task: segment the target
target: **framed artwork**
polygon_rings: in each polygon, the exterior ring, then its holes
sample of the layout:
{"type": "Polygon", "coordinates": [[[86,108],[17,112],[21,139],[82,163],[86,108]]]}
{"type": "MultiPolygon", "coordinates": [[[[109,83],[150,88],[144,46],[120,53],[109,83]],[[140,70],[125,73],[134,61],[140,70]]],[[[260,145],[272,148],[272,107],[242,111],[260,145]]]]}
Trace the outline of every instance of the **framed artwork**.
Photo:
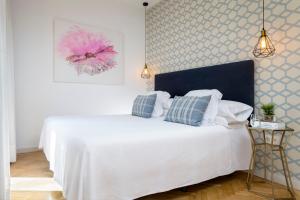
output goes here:
{"type": "Polygon", "coordinates": [[[122,84],[124,80],[123,42],[123,35],[119,32],[97,27],[82,24],[62,19],[54,19],[54,82],[79,83],[101,84],[110,85],[115,85],[122,84]]]}

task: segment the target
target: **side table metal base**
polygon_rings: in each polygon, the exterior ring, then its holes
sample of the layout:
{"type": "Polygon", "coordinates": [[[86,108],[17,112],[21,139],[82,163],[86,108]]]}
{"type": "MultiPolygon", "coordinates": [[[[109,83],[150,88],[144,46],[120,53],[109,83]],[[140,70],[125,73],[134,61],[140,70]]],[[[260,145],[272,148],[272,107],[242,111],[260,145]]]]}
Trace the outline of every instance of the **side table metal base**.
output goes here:
{"type": "Polygon", "coordinates": [[[256,128],[251,127],[247,127],[251,139],[252,149],[252,154],[249,167],[247,179],[247,187],[248,191],[254,192],[256,194],[267,198],[276,199],[289,199],[293,200],[296,199],[291,178],[285,151],[283,143],[286,131],[293,131],[293,129],[288,128],[281,130],[275,130],[256,128]],[[264,180],[271,183],[272,189],[272,197],[251,190],[251,185],[253,180],[255,169],[256,152],[259,147],[263,147],[264,155],[264,180]],[[274,158],[275,151],[279,153],[284,174],[285,178],[286,184],[287,189],[291,197],[281,198],[276,198],[274,193],[274,177],[273,179],[274,171],[274,158]],[[267,155],[268,151],[271,155],[271,179],[269,182],[267,179],[266,167],[267,155]],[[253,134],[253,130],[263,134],[263,143],[257,143],[253,134]],[[274,134],[281,134],[280,144],[274,144],[274,134]],[[271,143],[266,143],[266,131],[270,131],[272,135],[271,143]]]}

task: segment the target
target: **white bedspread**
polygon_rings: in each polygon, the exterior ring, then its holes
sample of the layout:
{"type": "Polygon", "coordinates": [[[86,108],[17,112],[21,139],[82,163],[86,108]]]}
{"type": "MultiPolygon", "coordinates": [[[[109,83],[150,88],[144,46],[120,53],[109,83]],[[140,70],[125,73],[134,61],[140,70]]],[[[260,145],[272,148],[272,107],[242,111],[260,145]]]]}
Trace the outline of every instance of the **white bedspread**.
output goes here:
{"type": "Polygon", "coordinates": [[[162,119],[145,119],[128,115],[119,116],[77,117],[72,116],[52,117],[45,120],[40,142],[40,146],[44,151],[50,164],[50,168],[54,173],[54,177],[62,186],[67,200],[131,200],[146,195],[170,190],[176,188],[202,182],[218,176],[229,174],[237,170],[244,170],[248,168],[251,150],[249,138],[245,128],[237,129],[230,129],[220,126],[195,127],[163,121],[162,119]]]}

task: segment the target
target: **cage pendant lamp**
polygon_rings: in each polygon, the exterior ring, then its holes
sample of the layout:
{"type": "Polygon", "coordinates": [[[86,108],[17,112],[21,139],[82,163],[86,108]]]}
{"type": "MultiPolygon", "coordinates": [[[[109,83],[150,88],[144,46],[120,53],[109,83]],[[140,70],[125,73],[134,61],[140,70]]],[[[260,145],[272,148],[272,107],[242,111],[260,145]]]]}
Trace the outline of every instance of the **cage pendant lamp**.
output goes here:
{"type": "Polygon", "coordinates": [[[141,74],[141,78],[146,79],[150,79],[151,75],[148,67],[146,61],[146,11],[148,4],[148,2],[143,2],[143,5],[145,9],[145,64],[141,74]]]}
{"type": "Polygon", "coordinates": [[[268,36],[266,31],[264,27],[264,10],[265,4],[264,0],[263,1],[263,27],[261,31],[261,36],[260,36],[256,45],[253,51],[253,55],[258,58],[261,58],[273,56],[275,53],[275,49],[274,45],[273,45],[271,40],[268,36]]]}

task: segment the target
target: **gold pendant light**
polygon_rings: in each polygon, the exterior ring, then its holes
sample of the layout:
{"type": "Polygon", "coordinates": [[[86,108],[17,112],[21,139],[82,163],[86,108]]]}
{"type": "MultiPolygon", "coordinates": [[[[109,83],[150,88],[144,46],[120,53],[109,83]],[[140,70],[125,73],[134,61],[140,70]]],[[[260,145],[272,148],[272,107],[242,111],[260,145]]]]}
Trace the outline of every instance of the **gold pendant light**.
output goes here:
{"type": "Polygon", "coordinates": [[[141,78],[146,79],[150,79],[150,75],[151,77],[148,67],[146,63],[141,74],[141,78]]]}
{"type": "Polygon", "coordinates": [[[271,41],[271,40],[268,36],[266,31],[264,28],[264,0],[263,1],[263,27],[261,31],[261,35],[259,39],[258,38],[258,42],[255,47],[253,51],[253,55],[258,58],[261,58],[273,56],[275,52],[275,48],[271,41]]]}
{"type": "Polygon", "coordinates": [[[146,9],[148,5],[148,2],[144,2],[143,5],[145,8],[145,64],[143,70],[141,74],[141,78],[146,79],[150,79],[151,75],[150,76],[150,72],[146,63],[146,9]]]}

